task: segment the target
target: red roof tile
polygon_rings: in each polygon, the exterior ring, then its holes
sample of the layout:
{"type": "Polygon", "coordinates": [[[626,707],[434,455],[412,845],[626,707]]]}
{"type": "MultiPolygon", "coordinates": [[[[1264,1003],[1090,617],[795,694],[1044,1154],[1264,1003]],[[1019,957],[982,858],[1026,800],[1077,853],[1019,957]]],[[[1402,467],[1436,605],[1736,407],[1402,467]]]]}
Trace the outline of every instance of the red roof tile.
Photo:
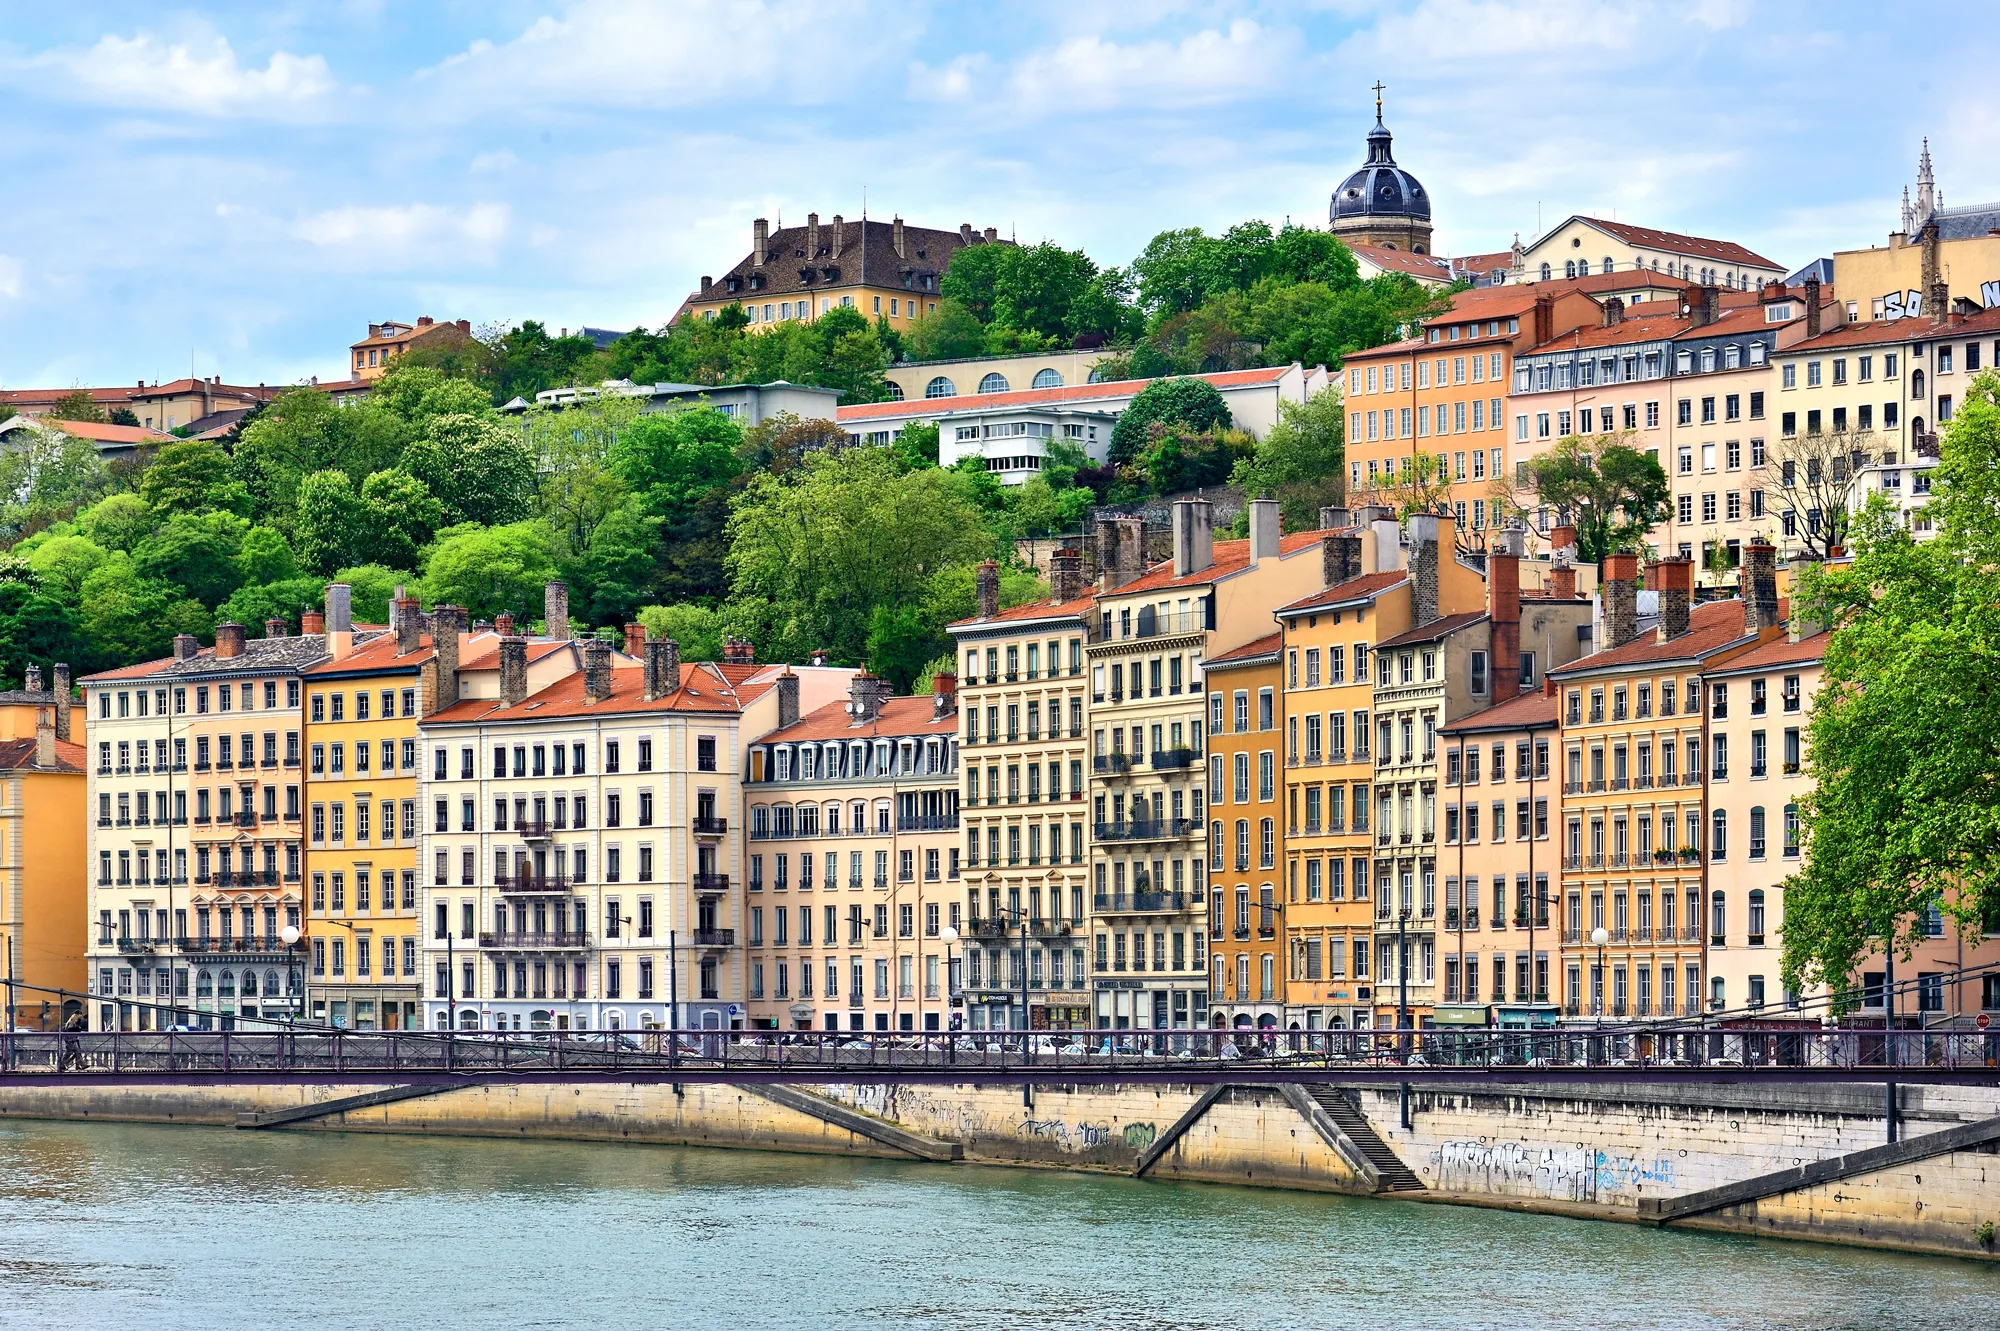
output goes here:
{"type": "Polygon", "coordinates": [[[1275,655],[1279,651],[1282,640],[1282,633],[1273,633],[1205,661],[1204,669],[1210,671],[1237,663],[1275,655]]]}
{"type": "Polygon", "coordinates": [[[1348,248],[1361,260],[1385,271],[1397,272],[1431,280],[1449,281],[1453,278],[1449,261],[1433,255],[1419,254],[1373,245],[1350,243],[1348,248]]]}
{"type": "Polygon", "coordinates": [[[1926,318],[1857,322],[1830,330],[1785,349],[1783,355],[1860,345],[1875,345],[1924,340],[1935,340],[1970,334],[1979,335],[2000,331],[2000,306],[1968,316],[1955,316],[1940,325],[1926,318]]]}
{"type": "MultiPolygon", "coordinates": [[[[1180,577],[1174,576],[1172,560],[1162,561],[1140,577],[1104,593],[1105,597],[1122,596],[1135,592],[1149,592],[1174,587],[1188,587],[1206,584],[1242,572],[1250,566],[1248,539],[1214,541],[1212,548],[1212,563],[1206,568],[1180,577]]],[[[1281,536],[1279,553],[1280,557],[1314,546],[1328,534],[1315,530],[1281,536]]]]}
{"type": "Polygon", "coordinates": [[[44,424],[76,438],[98,443],[141,444],[157,444],[175,442],[174,436],[142,426],[129,426],[64,420],[43,417],[38,419],[44,424]]]}
{"type": "Polygon", "coordinates": [[[1556,697],[1546,695],[1538,689],[1504,702],[1495,704],[1440,728],[1440,734],[1460,734],[1473,732],[1553,727],[1557,722],[1558,706],[1556,697]]]}
{"type": "Polygon", "coordinates": [[[1075,617],[1088,617],[1096,596],[1092,591],[1070,601],[1058,603],[1047,599],[1007,608],[990,618],[972,617],[955,621],[946,627],[951,628],[1075,617]]]}
{"type": "Polygon", "coordinates": [[[1824,657],[1830,638],[1828,633],[1821,631],[1803,637],[1795,643],[1786,636],[1762,645],[1716,669],[1715,674],[1747,673],[1789,666],[1819,663],[1824,657]]]}
{"type": "Polygon", "coordinates": [[[1694,608],[1691,614],[1689,631],[1676,638],[1661,642],[1656,632],[1646,633],[1619,647],[1598,652],[1547,672],[1550,677],[1564,677],[1575,674],[1693,658],[1729,645],[1747,637],[1743,601],[1733,599],[1707,603],[1694,608]]]}
{"type": "Polygon", "coordinates": [[[1460,629],[1482,622],[1488,617],[1485,611],[1454,613],[1406,630],[1376,644],[1373,650],[1378,651],[1400,646],[1434,641],[1460,629]]]}
{"type": "Polygon", "coordinates": [[[847,700],[831,702],[802,718],[793,725],[759,738],[758,743],[782,743],[839,739],[863,739],[955,734],[958,718],[957,712],[951,709],[938,716],[932,694],[890,698],[886,701],[877,717],[868,723],[856,725],[846,712],[847,700]]]}
{"type": "Polygon", "coordinates": [[[1633,245],[1701,256],[1718,262],[1771,269],[1783,267],[1739,244],[1595,218],[1578,217],[1573,219],[1594,227],[1633,245]]]}
{"type": "Polygon", "coordinates": [[[32,737],[20,739],[0,741],[0,771],[13,771],[31,770],[65,772],[81,775],[85,770],[87,751],[84,745],[68,741],[55,740],[56,764],[53,768],[41,768],[36,765],[37,740],[32,737]]]}
{"type": "MultiPolygon", "coordinates": [[[[747,687],[732,683],[721,669],[710,663],[683,663],[678,689],[649,701],[644,698],[644,670],[639,667],[616,667],[611,672],[611,692],[597,703],[585,702],[583,670],[574,670],[511,708],[497,698],[466,699],[434,714],[426,724],[478,722],[532,722],[560,718],[659,712],[736,713],[749,700],[747,687]]],[[[756,668],[774,679],[787,666],[771,665],[756,668]]],[[[569,644],[553,643],[541,645],[558,649],[569,644]]]]}
{"type": "MultiPolygon", "coordinates": [[[[1688,331],[1693,327],[1693,321],[1676,307],[1671,313],[1629,313],[1615,324],[1586,326],[1557,336],[1522,353],[1526,355],[1570,349],[1606,347],[1667,339],[1688,331]]],[[[1644,310],[1643,304],[1634,309],[1644,310]]]]}
{"type": "Polygon", "coordinates": [[[1390,570],[1361,576],[1309,595],[1277,608],[1274,613],[1281,615],[1307,612],[1352,602],[1371,600],[1407,580],[1407,575],[1401,570],[1390,570]]]}

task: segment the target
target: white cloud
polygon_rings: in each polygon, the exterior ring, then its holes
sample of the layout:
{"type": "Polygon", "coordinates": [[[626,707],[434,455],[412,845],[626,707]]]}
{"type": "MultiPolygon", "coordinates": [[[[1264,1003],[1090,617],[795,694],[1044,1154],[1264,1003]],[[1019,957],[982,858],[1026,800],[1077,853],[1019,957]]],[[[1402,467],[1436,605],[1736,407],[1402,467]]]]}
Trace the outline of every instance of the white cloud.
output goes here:
{"type": "Polygon", "coordinates": [[[1055,112],[1116,107],[1139,112],[1155,106],[1184,106],[1230,100],[1268,86],[1289,62],[1294,46],[1288,35],[1264,28],[1249,19],[1238,19],[1225,28],[1206,28],[1175,41],[1156,40],[1124,44],[1095,35],[1081,36],[1021,59],[1008,76],[1009,89],[1019,105],[1055,112]]]}
{"type": "Polygon", "coordinates": [[[18,259],[5,254],[0,254],[0,296],[9,299],[18,299],[21,294],[22,265],[18,259]]]}
{"type": "Polygon", "coordinates": [[[67,49],[44,52],[25,64],[59,80],[50,90],[62,95],[101,104],[186,111],[210,116],[296,110],[323,98],[338,87],[323,56],[274,52],[262,68],[243,64],[225,37],[219,35],[192,41],[168,41],[142,31],[130,38],[107,34],[88,50],[67,49]]]}
{"type": "Polygon", "coordinates": [[[510,150],[503,150],[482,152],[472,158],[469,169],[472,174],[499,173],[510,171],[520,165],[520,160],[516,154],[510,150]]]}
{"type": "Polygon", "coordinates": [[[308,215],[293,225],[290,234],[308,244],[362,258],[375,269],[432,255],[461,259],[489,255],[508,234],[512,210],[504,203],[485,202],[458,209],[423,203],[383,207],[347,206],[308,215]]]}

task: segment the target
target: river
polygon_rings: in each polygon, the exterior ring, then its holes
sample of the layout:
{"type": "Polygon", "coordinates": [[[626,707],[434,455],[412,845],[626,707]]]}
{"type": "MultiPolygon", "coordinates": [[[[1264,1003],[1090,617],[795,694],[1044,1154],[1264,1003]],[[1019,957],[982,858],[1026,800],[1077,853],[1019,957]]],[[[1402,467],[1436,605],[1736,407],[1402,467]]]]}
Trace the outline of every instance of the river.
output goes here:
{"type": "Polygon", "coordinates": [[[2000,1266],[1454,1207],[1045,1172],[672,1148],[16,1121],[0,1124],[0,1327],[66,1328],[489,1328],[586,1327],[983,1328],[1440,1327],[1968,1328],[2000,1321],[2000,1266]]]}

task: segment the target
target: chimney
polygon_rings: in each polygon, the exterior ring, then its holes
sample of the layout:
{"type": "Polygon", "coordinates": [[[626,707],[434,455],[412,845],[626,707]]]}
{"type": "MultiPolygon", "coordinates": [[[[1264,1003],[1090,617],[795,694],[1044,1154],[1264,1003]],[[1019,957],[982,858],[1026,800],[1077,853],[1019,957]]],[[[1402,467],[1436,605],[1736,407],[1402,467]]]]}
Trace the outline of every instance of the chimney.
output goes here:
{"type": "Polygon", "coordinates": [[[1440,540],[1445,533],[1444,524],[1450,521],[1439,514],[1412,514],[1407,520],[1409,555],[1408,566],[1413,627],[1421,627],[1439,618],[1440,540]]]}
{"type": "Polygon", "coordinates": [[[1487,573],[1490,644],[1490,697],[1496,703],[1507,701],[1518,695],[1520,687],[1520,563],[1525,543],[1525,534],[1519,527],[1509,526],[1497,532],[1488,549],[1487,573]]]}
{"type": "Polygon", "coordinates": [[[842,215],[837,214],[832,217],[831,257],[837,259],[841,256],[843,236],[843,219],[842,215]]]}
{"type": "Polygon", "coordinates": [[[435,697],[429,700],[431,712],[453,705],[459,698],[458,672],[460,656],[461,634],[466,630],[467,612],[465,608],[447,604],[434,605],[431,617],[433,648],[437,668],[436,673],[435,697]]]}
{"type": "Polygon", "coordinates": [[[264,626],[265,635],[266,639],[282,639],[289,635],[287,621],[281,618],[273,617],[265,619],[264,626]]]}
{"type": "Polygon", "coordinates": [[[807,240],[806,247],[808,260],[816,258],[818,253],[819,231],[818,214],[814,212],[807,215],[807,240]]]}
{"type": "Polygon", "coordinates": [[[670,695],[681,687],[681,667],[677,641],[670,638],[656,638],[644,642],[644,696],[646,701],[651,701],[670,695]]]}
{"type": "Polygon", "coordinates": [[[215,656],[217,660],[233,659],[243,654],[247,637],[245,627],[239,623],[227,622],[215,626],[215,656]]]}
{"type": "Polygon", "coordinates": [[[1361,576],[1361,536],[1357,533],[1336,533],[1323,536],[1321,540],[1323,569],[1321,573],[1325,587],[1334,587],[1361,576]]]}
{"type": "Polygon", "coordinates": [[[1249,507],[1250,562],[1254,566],[1264,558],[1275,558],[1280,554],[1281,520],[1279,501],[1266,498],[1251,501],[1249,507]]]}
{"type": "Polygon", "coordinates": [[[1350,525],[1349,511],[1345,507],[1333,506],[1322,506],[1319,511],[1319,529],[1324,532],[1341,531],[1350,525]]]}
{"type": "Polygon", "coordinates": [[[760,217],[753,221],[753,239],[752,262],[754,266],[762,266],[766,262],[768,247],[768,220],[760,217]]]}
{"type": "Polygon", "coordinates": [[[855,722],[864,723],[876,720],[880,715],[883,705],[892,694],[888,682],[863,670],[851,679],[848,713],[855,722]]]}
{"type": "Polygon", "coordinates": [[[461,332],[469,334],[471,331],[471,325],[469,319],[461,319],[455,321],[455,325],[461,332]]]}
{"type": "Polygon", "coordinates": [[[1099,517],[1096,526],[1096,559],[1100,588],[1110,590],[1138,578],[1144,568],[1144,519],[1136,516],[1099,517]]]}
{"type": "Polygon", "coordinates": [[[526,642],[524,638],[509,635],[501,638],[499,649],[499,681],[502,706],[519,707],[527,698],[526,660],[526,642]]]}
{"type": "Polygon", "coordinates": [[[776,686],[778,712],[777,727],[784,728],[797,723],[800,713],[800,680],[788,667],[777,679],[776,686]]]}
{"type": "Polygon", "coordinates": [[[1659,598],[1659,631],[1662,642],[1680,637],[1690,629],[1693,579],[1692,560],[1685,558],[1670,558],[1654,563],[1648,570],[1648,582],[1657,590],[1659,598]]]}
{"type": "Polygon", "coordinates": [[[624,638],[623,649],[626,655],[635,659],[644,658],[645,630],[642,624],[628,622],[623,628],[624,638]]]}
{"type": "Polygon", "coordinates": [[[1534,345],[1538,346],[1550,340],[1554,334],[1553,325],[1554,321],[1553,312],[1554,297],[1547,295],[1537,295],[1533,315],[1533,329],[1534,345]]]}
{"type": "Polygon", "coordinates": [[[732,636],[725,636],[723,659],[725,663],[748,665],[754,664],[755,659],[754,645],[748,640],[732,636]]]}
{"type": "Polygon", "coordinates": [[[426,315],[420,315],[417,321],[418,328],[426,328],[431,326],[434,321],[432,316],[426,315]]]}
{"type": "Polygon", "coordinates": [[[1817,337],[1821,331],[1820,286],[1816,273],[1807,275],[1804,285],[1804,294],[1806,329],[1806,338],[1817,337]]]}
{"type": "Polygon", "coordinates": [[[937,672],[933,678],[934,720],[942,717],[956,710],[956,694],[957,678],[954,672],[947,670],[937,672]]]}
{"type": "MultiPolygon", "coordinates": [[[[1172,506],[1173,573],[1175,577],[1183,577],[1205,570],[1213,564],[1213,506],[1207,500],[1178,500],[1172,506]]],[[[1125,554],[1121,538],[1121,556],[1125,554]]]]}
{"type": "Polygon", "coordinates": [[[1605,300],[1602,313],[1602,326],[1608,328],[1616,326],[1622,322],[1624,314],[1624,301],[1621,297],[1612,296],[1605,300]]]}
{"type": "Polygon", "coordinates": [[[421,650],[423,623],[418,600],[400,595],[392,604],[398,656],[408,656],[421,650]]]}
{"type": "Polygon", "coordinates": [[[1776,576],[1776,550],[1770,545],[1760,540],[1745,546],[1743,550],[1741,584],[1744,590],[1745,633],[1758,634],[1780,626],[1776,576]]]}
{"type": "Polygon", "coordinates": [[[1601,565],[1603,618],[1605,622],[1604,649],[1614,649],[1632,641],[1637,637],[1637,555],[1630,553],[1615,553],[1607,556],[1601,565]]]}
{"type": "Polygon", "coordinates": [[[1396,571],[1404,566],[1401,548],[1401,530],[1394,517],[1394,510],[1385,505],[1364,505],[1356,515],[1356,521],[1373,538],[1372,567],[1363,567],[1363,573],[1396,571]]]}
{"type": "Polygon", "coordinates": [[[1950,299],[1948,283],[1939,279],[1928,288],[1925,298],[1930,311],[1932,326],[1942,326],[1947,323],[1950,311],[1950,299]]]}
{"type": "Polygon", "coordinates": [[[983,233],[984,240],[988,243],[996,243],[998,235],[997,227],[992,226],[988,226],[983,233]]]}
{"type": "Polygon", "coordinates": [[[71,690],[70,667],[67,662],[56,662],[53,669],[54,678],[55,738],[66,742],[71,739],[71,690]]]}
{"type": "Polygon", "coordinates": [[[702,275],[699,282],[700,291],[703,296],[707,296],[711,291],[713,283],[711,275],[702,275]]]}
{"type": "Polygon", "coordinates": [[[969,246],[974,243],[974,237],[970,224],[962,222],[959,228],[959,236],[962,245],[969,246]]]}
{"type": "Polygon", "coordinates": [[[1057,550],[1051,557],[1050,566],[1052,597],[1056,603],[1066,603],[1080,597],[1084,593],[1085,585],[1082,574],[1082,557],[1079,551],[1066,547],[1057,550]]]}
{"type": "Polygon", "coordinates": [[[495,616],[494,623],[494,631],[502,637],[513,635],[516,623],[511,611],[504,610],[495,616]]]}
{"type": "Polygon", "coordinates": [[[182,633],[175,635],[173,642],[173,658],[178,661],[184,661],[192,659],[197,655],[199,648],[198,640],[193,634],[182,633]]]}
{"type": "Polygon", "coordinates": [[[43,691],[43,679],[41,669],[38,665],[30,664],[24,667],[24,679],[23,688],[25,692],[38,693],[43,691]]]}
{"type": "Polygon", "coordinates": [[[35,745],[35,766],[42,768],[54,768],[57,763],[55,726],[52,707],[37,706],[35,745]]]}
{"type": "Polygon", "coordinates": [[[990,619],[997,616],[1000,608],[999,577],[997,562],[987,559],[977,566],[975,578],[977,615],[982,619],[990,619]]]}
{"type": "Polygon", "coordinates": [[[612,678],[609,646],[600,639],[593,637],[586,640],[583,645],[585,696],[586,704],[593,705],[607,699],[611,693],[612,678]]]}
{"type": "Polygon", "coordinates": [[[328,584],[325,590],[325,618],[329,652],[335,660],[343,659],[351,652],[353,633],[351,610],[351,588],[349,584],[336,582],[328,584]]]}
{"type": "Polygon", "coordinates": [[[1576,540],[1574,528],[1567,525],[1560,525],[1550,530],[1549,541],[1551,556],[1551,569],[1548,588],[1549,595],[1559,600],[1574,600],[1577,595],[1577,581],[1574,565],[1576,554],[1576,540]]]}
{"type": "Polygon", "coordinates": [[[553,640],[563,641],[570,639],[569,608],[569,592],[565,582],[554,579],[545,585],[544,637],[553,640]]]}
{"type": "Polygon", "coordinates": [[[893,217],[892,226],[892,247],[899,258],[905,257],[904,221],[898,215],[893,217]]]}
{"type": "Polygon", "coordinates": [[[808,663],[811,667],[820,668],[827,666],[829,654],[828,650],[823,648],[817,648],[810,653],[808,663]]]}

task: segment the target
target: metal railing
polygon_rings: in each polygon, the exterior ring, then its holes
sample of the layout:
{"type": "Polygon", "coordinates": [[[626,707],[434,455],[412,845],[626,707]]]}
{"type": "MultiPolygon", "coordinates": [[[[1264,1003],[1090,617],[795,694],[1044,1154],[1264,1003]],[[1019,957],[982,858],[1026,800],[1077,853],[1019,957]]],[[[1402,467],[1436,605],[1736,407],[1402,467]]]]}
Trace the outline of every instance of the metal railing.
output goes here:
{"type": "Polygon", "coordinates": [[[584,948],[590,946],[588,933],[576,931],[554,931],[526,932],[506,931],[502,932],[486,932],[479,934],[478,940],[480,947],[504,950],[547,950],[584,948]]]}

